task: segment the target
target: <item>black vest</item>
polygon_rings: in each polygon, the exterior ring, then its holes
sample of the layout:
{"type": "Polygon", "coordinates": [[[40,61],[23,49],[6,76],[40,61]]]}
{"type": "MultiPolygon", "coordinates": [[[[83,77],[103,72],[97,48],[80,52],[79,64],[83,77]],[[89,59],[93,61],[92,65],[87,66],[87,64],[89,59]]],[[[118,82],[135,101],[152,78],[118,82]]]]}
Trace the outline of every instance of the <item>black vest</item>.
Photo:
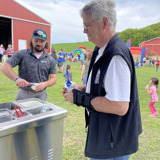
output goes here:
{"type": "Polygon", "coordinates": [[[131,52],[123,41],[119,38],[117,34],[115,34],[106,47],[103,55],[95,64],[94,62],[98,53],[98,47],[95,48],[89,69],[89,74],[92,69],[91,86],[91,94],[95,96],[105,96],[105,91],[103,87],[103,83],[104,77],[111,60],[114,55],[118,55],[122,56],[127,63],[129,67],[131,74],[131,88],[129,108],[128,112],[123,116],[116,115],[93,111],[89,115],[88,132],[85,151],[85,156],[87,157],[104,159],[117,157],[132,154],[138,150],[138,136],[142,131],[141,119],[137,85],[134,63],[131,52]],[[98,69],[100,71],[99,84],[94,84],[98,69]]]}

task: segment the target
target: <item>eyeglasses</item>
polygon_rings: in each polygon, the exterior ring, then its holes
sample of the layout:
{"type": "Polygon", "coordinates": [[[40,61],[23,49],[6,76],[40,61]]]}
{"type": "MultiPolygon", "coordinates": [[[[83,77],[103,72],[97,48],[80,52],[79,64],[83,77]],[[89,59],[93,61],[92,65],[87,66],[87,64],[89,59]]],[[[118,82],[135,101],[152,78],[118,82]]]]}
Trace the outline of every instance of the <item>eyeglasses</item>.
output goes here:
{"type": "Polygon", "coordinates": [[[89,25],[90,27],[91,25],[95,20],[92,20],[90,23],[86,24],[87,23],[83,24],[84,29],[88,29],[89,25]]]}

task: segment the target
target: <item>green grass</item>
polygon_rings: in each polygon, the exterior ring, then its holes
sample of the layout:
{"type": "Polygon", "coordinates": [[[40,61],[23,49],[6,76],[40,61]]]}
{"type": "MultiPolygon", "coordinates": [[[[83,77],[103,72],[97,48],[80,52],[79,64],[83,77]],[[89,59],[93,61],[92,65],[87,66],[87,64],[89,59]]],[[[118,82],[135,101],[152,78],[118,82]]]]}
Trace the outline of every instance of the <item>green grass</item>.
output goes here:
{"type": "MultiPolygon", "coordinates": [[[[61,73],[57,73],[57,82],[54,86],[47,88],[48,97],[47,101],[65,109],[67,109],[68,113],[67,117],[64,120],[64,125],[63,148],[63,160],[88,160],[84,156],[85,141],[86,139],[84,113],[84,108],[75,106],[75,105],[68,103],[70,102],[65,102],[62,96],[62,87],[63,89],[65,79],[61,73]]],[[[131,156],[130,160],[160,160],[160,116],[157,116],[157,118],[149,118],[150,111],[148,107],[149,101],[149,96],[145,90],[145,86],[149,83],[151,77],[158,77],[160,80],[160,67],[158,72],[155,71],[155,66],[154,68],[150,68],[147,66],[139,68],[136,68],[139,96],[140,101],[141,113],[143,128],[143,132],[139,138],[140,143],[139,147],[139,151],[131,156]]],[[[14,101],[16,96],[17,91],[17,87],[14,82],[6,78],[0,71],[0,103],[14,101]]],[[[81,79],[80,63],[74,63],[66,62],[71,65],[71,70],[73,77],[73,81],[78,84],[82,84],[81,79]]],[[[160,102],[155,104],[160,114],[160,102]]],[[[160,99],[160,85],[157,93],[160,99]]],[[[17,68],[15,68],[14,71],[17,72],[17,68]]]]}
{"type": "Polygon", "coordinates": [[[76,43],[66,43],[56,44],[52,44],[52,47],[53,45],[56,50],[56,53],[60,52],[59,51],[59,49],[66,49],[67,52],[74,52],[76,48],[77,50],[79,46],[83,46],[86,47],[87,51],[89,49],[94,49],[95,45],[93,43],[89,42],[78,42],[76,43]]]}

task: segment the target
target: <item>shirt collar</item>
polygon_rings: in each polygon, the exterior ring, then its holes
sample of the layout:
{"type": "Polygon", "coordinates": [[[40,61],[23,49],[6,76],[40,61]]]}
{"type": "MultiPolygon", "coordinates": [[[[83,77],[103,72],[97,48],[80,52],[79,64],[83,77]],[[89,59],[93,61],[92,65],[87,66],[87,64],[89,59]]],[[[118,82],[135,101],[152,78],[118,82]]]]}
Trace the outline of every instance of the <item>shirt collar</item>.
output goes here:
{"type": "Polygon", "coordinates": [[[102,56],[105,49],[108,43],[106,44],[101,48],[98,50],[99,57],[100,56],[102,56]]]}
{"type": "MultiPolygon", "coordinates": [[[[48,54],[45,50],[44,51],[40,58],[43,58],[47,56],[48,54]]],[[[30,51],[31,55],[35,56],[32,48],[30,48],[30,51]]]]}

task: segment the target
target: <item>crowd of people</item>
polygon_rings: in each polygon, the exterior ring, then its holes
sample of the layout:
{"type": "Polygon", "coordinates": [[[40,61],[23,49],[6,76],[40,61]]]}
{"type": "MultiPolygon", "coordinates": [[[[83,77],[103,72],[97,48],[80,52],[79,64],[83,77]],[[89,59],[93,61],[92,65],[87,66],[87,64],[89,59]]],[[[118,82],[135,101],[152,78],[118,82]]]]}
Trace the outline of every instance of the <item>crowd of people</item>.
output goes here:
{"type": "Polygon", "coordinates": [[[12,48],[12,46],[13,45],[9,44],[7,49],[5,49],[3,44],[0,44],[0,64],[2,65],[6,60],[12,56],[14,52],[12,48]]]}
{"type": "Polygon", "coordinates": [[[156,60],[153,58],[149,58],[149,67],[154,67],[156,60]]]}
{"type": "Polygon", "coordinates": [[[86,82],[87,78],[86,75],[88,70],[92,55],[93,51],[92,50],[88,52],[85,53],[83,50],[81,55],[78,54],[74,55],[73,55],[69,57],[67,53],[66,49],[60,49],[58,54],[57,52],[56,54],[56,51],[54,47],[52,45],[51,50],[52,51],[48,54],[51,55],[56,61],[58,69],[58,73],[63,73],[64,68],[65,69],[68,58],[69,58],[70,62],[74,62],[73,61],[77,63],[80,61],[81,65],[80,66],[80,70],[82,70],[82,74],[81,79],[83,82],[83,75],[86,82]]]}
{"type": "MultiPolygon", "coordinates": [[[[154,66],[156,62],[155,58],[151,58],[150,56],[149,60],[148,65],[149,63],[149,67],[154,67],[154,66]]],[[[147,63],[147,58],[145,56],[143,59],[143,65],[144,67],[147,63]]]]}
{"type": "MultiPolygon", "coordinates": [[[[149,57],[151,58],[145,57],[143,59],[143,63],[142,61],[143,65],[141,66],[145,67],[147,64],[149,67],[153,67],[156,66],[156,71],[157,73],[160,63],[160,59],[159,58],[149,57]]],[[[139,58],[137,58],[135,63],[135,67],[137,67],[138,69],[139,65],[139,58]]]]}

